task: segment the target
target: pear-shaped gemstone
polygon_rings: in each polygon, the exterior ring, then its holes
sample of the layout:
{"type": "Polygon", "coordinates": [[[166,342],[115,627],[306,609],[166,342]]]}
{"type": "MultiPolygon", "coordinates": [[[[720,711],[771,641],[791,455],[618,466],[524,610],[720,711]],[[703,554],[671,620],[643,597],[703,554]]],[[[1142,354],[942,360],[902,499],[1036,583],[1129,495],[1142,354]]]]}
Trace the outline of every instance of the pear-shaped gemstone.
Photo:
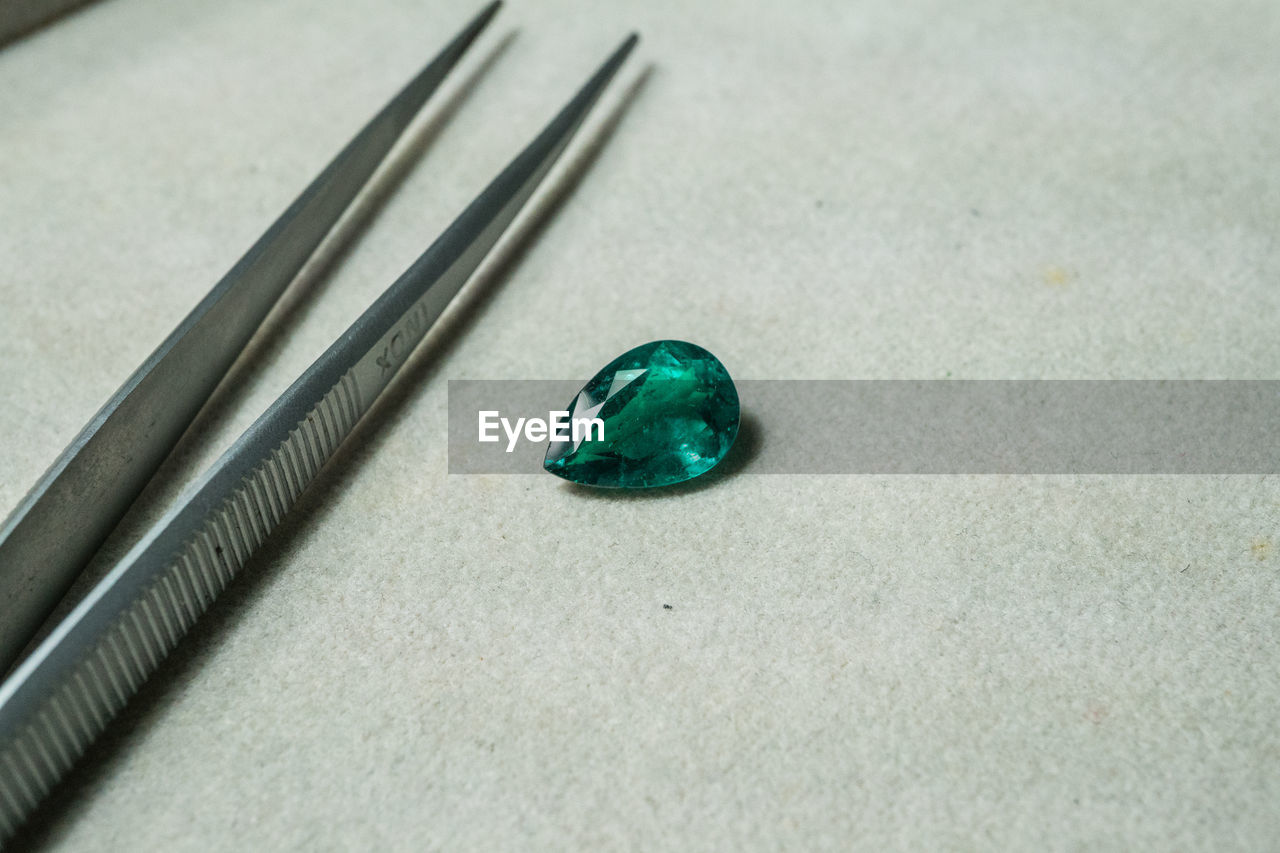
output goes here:
{"type": "Polygon", "coordinates": [[[544,463],[545,470],[574,482],[600,487],[641,488],[669,485],[694,478],[713,468],[731,448],[739,430],[740,408],[736,388],[722,363],[705,349],[683,341],[659,340],[634,348],[610,362],[590,380],[569,405],[570,421],[587,418],[600,420],[603,428],[582,429],[565,441],[551,440],[544,463]]]}

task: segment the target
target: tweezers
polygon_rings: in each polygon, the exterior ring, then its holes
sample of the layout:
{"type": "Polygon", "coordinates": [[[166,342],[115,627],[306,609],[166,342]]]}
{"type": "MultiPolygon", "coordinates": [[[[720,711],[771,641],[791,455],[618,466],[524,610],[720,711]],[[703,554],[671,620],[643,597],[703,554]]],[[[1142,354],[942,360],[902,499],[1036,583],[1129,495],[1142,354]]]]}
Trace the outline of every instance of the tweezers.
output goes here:
{"type": "MultiPolygon", "coordinates": [[[[247,430],[0,684],[0,843],[11,836],[240,570],[334,454],[533,194],[637,41],[634,33],[622,43],[535,139],[516,157],[428,248],[247,430]]],[[[499,8],[495,2],[477,16],[362,129],[92,419],[0,529],[0,668],[12,662],[145,486],[277,300],[425,103],[499,8]]]]}

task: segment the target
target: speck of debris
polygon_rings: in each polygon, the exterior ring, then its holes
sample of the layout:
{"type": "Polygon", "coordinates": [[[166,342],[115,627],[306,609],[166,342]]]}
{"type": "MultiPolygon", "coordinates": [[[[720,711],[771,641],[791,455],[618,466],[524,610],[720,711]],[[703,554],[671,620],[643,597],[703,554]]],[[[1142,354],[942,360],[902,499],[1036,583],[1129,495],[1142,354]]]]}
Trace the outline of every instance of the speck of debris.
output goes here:
{"type": "Polygon", "coordinates": [[[667,610],[672,610],[673,608],[670,604],[665,604],[664,603],[663,608],[667,610]]]}

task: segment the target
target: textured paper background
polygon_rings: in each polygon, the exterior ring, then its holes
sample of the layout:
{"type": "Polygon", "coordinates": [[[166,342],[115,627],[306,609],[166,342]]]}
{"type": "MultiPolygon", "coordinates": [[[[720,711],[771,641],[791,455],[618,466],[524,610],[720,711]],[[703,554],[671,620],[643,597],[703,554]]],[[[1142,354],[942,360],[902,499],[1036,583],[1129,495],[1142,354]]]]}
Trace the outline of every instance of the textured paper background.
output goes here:
{"type": "MultiPolygon", "coordinates": [[[[1273,477],[772,477],[752,475],[749,452],[710,483],[658,496],[595,495],[546,477],[447,477],[445,379],[584,376],[624,349],[661,336],[697,341],[744,378],[1275,378],[1279,364],[1279,12],[1274,2],[1142,2],[588,3],[512,3],[469,60],[460,81],[498,54],[447,124],[433,121],[354,244],[309,275],[92,570],[100,575],[188,478],[204,468],[434,236],[630,28],[643,32],[643,47],[593,128],[650,64],[610,140],[553,217],[421,351],[385,406],[37,818],[25,842],[60,849],[1273,849],[1280,832],[1280,578],[1280,489],[1273,477]]],[[[354,131],[474,10],[473,3],[104,0],[0,52],[0,506],[10,508],[88,417],[354,131]]]]}

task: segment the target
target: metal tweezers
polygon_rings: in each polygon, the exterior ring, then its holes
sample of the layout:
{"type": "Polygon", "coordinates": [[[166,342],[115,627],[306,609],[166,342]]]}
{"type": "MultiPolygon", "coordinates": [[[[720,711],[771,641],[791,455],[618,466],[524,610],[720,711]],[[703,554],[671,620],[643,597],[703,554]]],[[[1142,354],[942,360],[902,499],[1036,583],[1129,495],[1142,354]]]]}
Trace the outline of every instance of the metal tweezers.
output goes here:
{"type": "MultiPolygon", "coordinates": [[[[15,832],[271,533],[397,373],[409,354],[479,265],[537,188],[638,39],[633,34],[615,51],[546,127],[383,294],[293,383],[0,684],[0,844],[15,832]]],[[[12,664],[159,467],[275,303],[411,122],[499,8],[495,2],[477,16],[361,130],[89,422],[0,528],[0,671],[12,664]]]]}

